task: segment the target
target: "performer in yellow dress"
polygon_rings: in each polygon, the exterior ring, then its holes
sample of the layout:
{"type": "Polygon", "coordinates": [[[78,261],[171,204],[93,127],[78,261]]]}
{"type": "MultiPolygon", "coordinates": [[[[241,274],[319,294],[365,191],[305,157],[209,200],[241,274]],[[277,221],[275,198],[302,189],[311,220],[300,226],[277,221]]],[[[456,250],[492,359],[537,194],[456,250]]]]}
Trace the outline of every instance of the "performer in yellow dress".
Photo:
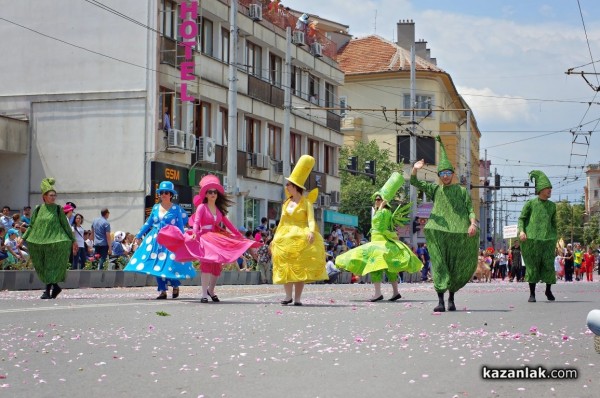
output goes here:
{"type": "Polygon", "coordinates": [[[282,214],[271,245],[273,268],[273,284],[284,284],[286,298],[280,303],[284,306],[293,302],[297,306],[302,305],[301,296],[305,283],[328,279],[325,264],[325,256],[324,243],[315,221],[313,209],[313,204],[319,194],[317,188],[310,192],[308,196],[303,196],[305,189],[304,185],[315,163],[315,159],[308,155],[302,155],[287,181],[286,188],[286,194],[287,198],[283,205],[282,214]]]}

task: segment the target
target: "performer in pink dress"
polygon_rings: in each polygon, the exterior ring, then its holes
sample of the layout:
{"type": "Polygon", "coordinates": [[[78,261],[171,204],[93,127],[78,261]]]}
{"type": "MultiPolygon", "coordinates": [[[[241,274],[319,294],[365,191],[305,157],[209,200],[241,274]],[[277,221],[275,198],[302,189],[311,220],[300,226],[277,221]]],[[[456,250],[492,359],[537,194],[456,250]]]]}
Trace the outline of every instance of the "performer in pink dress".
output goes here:
{"type": "Polygon", "coordinates": [[[216,282],[221,273],[223,264],[234,262],[247,250],[251,247],[259,247],[261,243],[247,239],[239,232],[226,216],[228,207],[233,204],[215,175],[206,175],[200,182],[201,191],[194,199],[194,203],[197,207],[195,214],[190,217],[189,224],[193,226],[192,230],[182,234],[177,228],[165,227],[159,232],[158,241],[174,253],[177,261],[185,261],[196,260],[200,262],[202,290],[201,303],[207,303],[209,296],[215,303],[220,301],[215,292],[216,282]],[[225,228],[229,229],[229,233],[225,228]]]}

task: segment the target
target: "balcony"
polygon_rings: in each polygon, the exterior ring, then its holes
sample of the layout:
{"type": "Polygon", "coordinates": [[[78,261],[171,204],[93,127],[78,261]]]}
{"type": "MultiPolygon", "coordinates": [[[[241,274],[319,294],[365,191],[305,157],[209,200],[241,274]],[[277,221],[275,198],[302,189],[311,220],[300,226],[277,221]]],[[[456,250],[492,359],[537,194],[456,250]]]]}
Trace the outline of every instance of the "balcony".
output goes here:
{"type": "Polygon", "coordinates": [[[248,77],[248,95],[253,98],[262,101],[279,108],[283,108],[284,104],[284,91],[280,88],[273,85],[254,76],[250,75],[248,77]]]}
{"type": "MultiPolygon", "coordinates": [[[[160,56],[160,63],[170,65],[174,67],[179,68],[180,63],[185,61],[185,50],[183,46],[178,45],[178,42],[171,38],[161,36],[160,41],[160,48],[159,52],[160,56]]],[[[192,56],[192,62],[194,62],[194,70],[191,72],[195,75],[197,75],[195,70],[196,64],[194,60],[197,53],[194,49],[192,56]]]]}

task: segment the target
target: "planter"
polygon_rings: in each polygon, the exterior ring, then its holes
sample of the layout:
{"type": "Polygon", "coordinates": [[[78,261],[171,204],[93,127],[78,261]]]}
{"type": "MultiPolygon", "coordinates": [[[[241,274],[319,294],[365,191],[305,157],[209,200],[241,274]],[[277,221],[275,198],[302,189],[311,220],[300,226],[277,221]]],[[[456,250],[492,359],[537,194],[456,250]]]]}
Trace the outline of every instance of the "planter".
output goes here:
{"type": "Polygon", "coordinates": [[[220,280],[222,276],[222,285],[228,285],[232,284],[232,280],[235,275],[236,281],[237,279],[237,275],[238,271],[223,271],[220,277],[219,278],[220,280]]]}
{"type": "Polygon", "coordinates": [[[260,272],[258,271],[252,271],[247,273],[246,284],[255,285],[261,284],[260,283],[260,272]]]}
{"type": "Polygon", "coordinates": [[[111,288],[115,286],[116,271],[104,270],[81,270],[80,273],[80,277],[79,288],[111,288]]]}
{"type": "Polygon", "coordinates": [[[67,271],[66,277],[64,282],[60,283],[60,287],[70,289],[75,289],[79,288],[80,279],[80,275],[81,271],[77,270],[71,270],[67,271]]]}
{"type": "Polygon", "coordinates": [[[1,271],[0,272],[0,291],[3,290],[4,290],[4,285],[5,273],[1,271]]]}
{"type": "Polygon", "coordinates": [[[142,287],[146,286],[147,280],[148,275],[135,272],[115,271],[115,280],[114,287],[142,287]]]}
{"type": "Polygon", "coordinates": [[[157,286],[157,284],[156,277],[152,275],[147,275],[146,278],[146,286],[157,286]]]}
{"type": "Polygon", "coordinates": [[[44,289],[45,285],[39,280],[34,270],[16,270],[14,271],[4,271],[10,273],[6,276],[13,279],[8,284],[12,284],[12,290],[21,290],[44,289]]]}
{"type": "Polygon", "coordinates": [[[201,286],[201,276],[200,272],[197,272],[196,276],[193,278],[189,279],[185,279],[181,281],[183,286],[201,286]]]}

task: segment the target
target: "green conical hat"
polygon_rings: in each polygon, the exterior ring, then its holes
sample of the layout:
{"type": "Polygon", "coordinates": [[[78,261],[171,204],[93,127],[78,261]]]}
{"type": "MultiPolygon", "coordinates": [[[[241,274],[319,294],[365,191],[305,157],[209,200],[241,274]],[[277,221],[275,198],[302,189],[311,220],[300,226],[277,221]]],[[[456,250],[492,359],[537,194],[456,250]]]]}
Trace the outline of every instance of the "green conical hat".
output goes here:
{"type": "Polygon", "coordinates": [[[548,178],[542,171],[538,170],[532,170],[529,174],[529,178],[533,181],[535,182],[535,193],[537,194],[543,189],[548,188],[552,188],[552,184],[548,178]]]}
{"type": "Polygon", "coordinates": [[[441,136],[436,136],[436,140],[440,143],[440,158],[438,164],[437,171],[439,172],[445,170],[450,170],[454,173],[454,168],[449,160],[446,152],[445,147],[441,140],[441,136]]]}
{"type": "Polygon", "coordinates": [[[374,200],[378,195],[387,202],[393,200],[397,192],[404,183],[404,178],[401,174],[397,172],[393,172],[386,182],[383,187],[372,195],[372,200],[374,200]]]}
{"type": "Polygon", "coordinates": [[[54,185],[55,183],[55,179],[53,178],[46,178],[41,181],[40,187],[42,195],[43,195],[50,191],[55,191],[54,185]]]}

